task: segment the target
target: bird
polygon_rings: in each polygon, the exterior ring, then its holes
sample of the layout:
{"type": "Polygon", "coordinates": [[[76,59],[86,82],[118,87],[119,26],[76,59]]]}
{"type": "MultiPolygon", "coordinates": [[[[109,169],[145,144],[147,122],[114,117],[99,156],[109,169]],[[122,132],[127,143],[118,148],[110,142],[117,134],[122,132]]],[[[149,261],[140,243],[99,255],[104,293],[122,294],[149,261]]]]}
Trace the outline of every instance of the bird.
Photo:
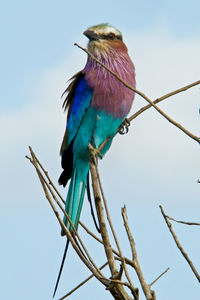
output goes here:
{"type": "MultiPolygon", "coordinates": [[[[58,182],[65,187],[69,179],[70,181],[66,201],[65,209],[71,220],[77,231],[83,203],[85,191],[87,186],[87,179],[89,172],[89,143],[95,150],[104,142],[109,139],[100,152],[103,157],[110,147],[114,136],[119,128],[126,118],[132,106],[135,94],[134,91],[129,89],[100,64],[89,55],[88,55],[85,67],[71,78],[71,82],[64,92],[65,98],[63,104],[64,111],[68,110],[66,128],[60,152],[63,171],[60,176],[58,182]]],[[[129,56],[128,51],[120,31],[108,23],[102,23],[91,27],[82,33],[88,38],[87,49],[91,54],[127,83],[134,88],[136,87],[135,72],[135,68],[133,63],[129,56]]],[[[55,294],[65,258],[69,242],[68,240],[65,250],[59,274],[54,292],[55,294]]],[[[66,227],[73,233],[72,227],[65,215],[63,220],[66,227]]],[[[62,229],[61,235],[65,234],[62,229]]]]}

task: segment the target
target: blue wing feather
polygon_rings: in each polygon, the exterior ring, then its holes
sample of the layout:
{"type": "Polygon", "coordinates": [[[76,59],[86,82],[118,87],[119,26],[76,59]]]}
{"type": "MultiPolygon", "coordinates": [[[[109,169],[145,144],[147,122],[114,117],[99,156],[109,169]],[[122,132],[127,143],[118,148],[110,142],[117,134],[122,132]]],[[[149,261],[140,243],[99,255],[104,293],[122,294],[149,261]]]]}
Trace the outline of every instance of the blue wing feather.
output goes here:
{"type": "Polygon", "coordinates": [[[62,167],[64,170],[60,176],[58,181],[61,185],[65,186],[72,175],[74,156],[73,151],[73,147],[74,139],[79,129],[82,120],[84,116],[86,111],[90,105],[93,95],[93,90],[87,84],[83,73],[79,72],[72,78],[73,80],[65,91],[65,92],[69,92],[63,104],[64,109],[68,108],[67,125],[60,152],[62,157],[62,167]]]}
{"type": "Polygon", "coordinates": [[[80,81],[75,91],[74,99],[73,102],[68,120],[67,125],[67,134],[68,136],[67,141],[67,145],[65,146],[68,146],[74,138],[79,128],[82,119],[84,115],[86,110],[89,106],[92,99],[93,93],[93,89],[92,89],[88,86],[84,77],[80,80],[80,81]]]}

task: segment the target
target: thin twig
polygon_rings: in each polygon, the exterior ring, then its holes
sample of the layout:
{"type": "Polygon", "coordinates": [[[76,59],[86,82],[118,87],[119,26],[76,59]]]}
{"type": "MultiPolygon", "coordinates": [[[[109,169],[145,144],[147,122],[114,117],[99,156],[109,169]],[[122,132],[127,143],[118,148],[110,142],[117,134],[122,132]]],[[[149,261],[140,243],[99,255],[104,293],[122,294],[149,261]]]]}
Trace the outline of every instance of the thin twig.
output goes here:
{"type": "Polygon", "coordinates": [[[130,287],[134,292],[135,288],[132,282],[127,269],[124,256],[123,255],[120,245],[118,240],[113,226],[112,223],[109,212],[107,204],[107,201],[105,197],[102,185],[100,178],[99,173],[97,166],[96,165],[96,170],[99,184],[105,208],[107,217],[112,233],[117,247],[121,258],[123,267],[125,272],[126,277],[130,285],[130,287]]]}
{"type": "Polygon", "coordinates": [[[188,263],[194,274],[200,283],[200,276],[189,257],[186,252],[185,252],[178,239],[173,230],[172,225],[169,221],[167,216],[164,211],[161,205],[159,206],[162,214],[169,229],[171,234],[172,235],[175,242],[177,246],[188,263]]]}
{"type": "MultiPolygon", "coordinates": [[[[122,280],[112,279],[108,279],[109,283],[115,283],[123,285],[129,288],[130,290],[131,287],[129,283],[128,282],[120,281],[122,280]]],[[[109,287],[107,288],[105,289],[107,289],[111,288],[109,287]]]]}
{"type": "MultiPolygon", "coordinates": [[[[173,92],[168,93],[165,95],[161,97],[160,97],[153,101],[154,104],[156,104],[172,96],[182,92],[188,90],[188,89],[200,84],[200,80],[197,81],[183,87],[173,91],[173,92]]],[[[145,106],[138,110],[138,111],[128,118],[129,120],[130,121],[131,121],[137,117],[139,115],[148,109],[152,107],[152,106],[153,105],[149,104],[145,106]]]]}
{"type": "Polygon", "coordinates": [[[193,225],[200,226],[200,223],[194,222],[188,222],[174,219],[174,218],[167,216],[166,215],[167,218],[175,222],[182,224],[189,225],[193,225]]]}
{"type": "MultiPolygon", "coordinates": [[[[182,131],[191,138],[200,143],[200,137],[195,136],[195,135],[190,132],[180,124],[175,121],[165,113],[159,107],[155,105],[155,103],[148,98],[145,94],[139,91],[128,84],[115,73],[111,70],[99,60],[92,54],[86,49],[82,47],[76,43],[73,44],[85,52],[93,59],[103,67],[115,77],[128,88],[133,91],[139,95],[144,99],[152,106],[165,118],[171,123],[182,131]]],[[[198,85],[200,82],[200,81],[198,81],[198,85]]],[[[165,96],[166,98],[166,95],[165,96]]]]}
{"type": "MultiPolygon", "coordinates": [[[[95,276],[93,274],[88,277],[78,285],[65,295],[58,300],[62,300],[68,297],[69,296],[82,286],[86,283],[95,276]]],[[[101,270],[107,266],[108,264],[108,262],[107,262],[98,269],[101,270]]]]}
{"type": "Polygon", "coordinates": [[[158,276],[153,282],[149,284],[150,287],[158,281],[164,274],[168,272],[170,268],[168,267],[165,271],[158,276]]]}
{"type": "MultiPolygon", "coordinates": [[[[100,243],[103,245],[103,241],[92,232],[91,232],[80,220],[79,223],[87,233],[100,243]]],[[[124,257],[126,264],[130,265],[130,266],[134,267],[132,260],[131,260],[126,257],[124,257]]],[[[117,255],[117,256],[119,256],[114,258],[120,261],[121,261],[120,255],[117,251],[112,248],[113,253],[117,255]]]]}
{"type": "Polygon", "coordinates": [[[92,184],[93,188],[95,202],[100,229],[104,246],[110,269],[112,276],[113,277],[114,277],[118,274],[117,267],[112,250],[109,239],[104,217],[102,204],[101,203],[101,199],[98,186],[98,178],[95,165],[96,163],[96,158],[94,152],[93,154],[94,148],[90,145],[89,144],[90,156],[90,168],[92,180],[92,184]]]}
{"type": "Polygon", "coordinates": [[[34,154],[35,158],[35,159],[42,170],[46,176],[49,182],[49,183],[52,187],[63,203],[64,205],[65,203],[65,201],[55,186],[52,181],[48,174],[48,173],[44,168],[36,156],[34,154]]]}
{"type": "MultiPolygon", "coordinates": [[[[106,255],[111,273],[112,275],[112,279],[114,279],[118,276],[117,266],[112,250],[109,239],[108,232],[106,226],[105,219],[103,211],[99,189],[98,182],[98,178],[96,170],[96,152],[95,154],[94,149],[90,144],[88,145],[90,152],[90,171],[91,173],[93,190],[95,202],[96,207],[97,215],[99,222],[100,230],[106,255]]],[[[127,294],[122,285],[116,283],[112,283],[108,288],[111,293],[115,299],[127,300],[131,300],[130,296],[127,294]]],[[[135,300],[139,300],[138,294],[135,290],[131,290],[135,300]]]]}
{"type": "MultiPolygon", "coordinates": [[[[98,268],[91,257],[86,248],[77,231],[74,226],[74,225],[71,220],[71,219],[67,213],[60,204],[56,197],[51,188],[41,173],[37,166],[37,162],[39,161],[36,157],[31,147],[29,147],[31,154],[34,159],[33,163],[36,162],[35,166],[40,174],[41,179],[43,180],[46,186],[49,190],[54,200],[55,200],[59,207],[70,223],[71,227],[72,225],[73,232],[77,237],[79,241],[81,246],[83,249],[89,260],[99,274],[103,277],[103,275],[98,268]]],[[[44,168],[42,167],[43,172],[44,172],[44,168]]],[[[40,165],[41,167],[41,162],[40,165]]],[[[46,173],[45,174],[46,176],[46,173]]]]}
{"type": "Polygon", "coordinates": [[[122,216],[124,221],[124,225],[127,233],[131,248],[132,252],[134,267],[140,282],[144,293],[147,300],[154,300],[155,298],[155,293],[152,292],[148,284],[146,283],[140,267],[138,259],[134,240],[129,227],[128,223],[128,219],[125,206],[122,209],[122,216]]]}
{"type": "MultiPolygon", "coordinates": [[[[29,147],[31,153],[32,159],[28,157],[29,161],[33,164],[35,168],[43,188],[45,195],[57,218],[59,222],[61,227],[64,231],[66,235],[69,239],[73,247],[80,258],[84,263],[90,270],[98,280],[102,282],[105,286],[105,282],[103,280],[103,276],[96,266],[96,264],[93,268],[92,266],[81,251],[77,245],[68,228],[66,227],[53,203],[49,194],[48,190],[48,188],[54,199],[61,209],[64,214],[65,214],[67,218],[69,218],[70,225],[72,226],[74,225],[70,222],[71,220],[56,198],[47,182],[46,181],[40,171],[37,165],[37,164],[33,150],[29,147]]],[[[85,252],[84,246],[79,236],[79,240],[85,252]]],[[[88,253],[86,250],[86,255],[88,255],[88,253]]],[[[90,261],[90,256],[88,257],[90,261]]]]}
{"type": "MultiPolygon", "coordinates": [[[[107,143],[112,137],[108,137],[98,148],[99,153],[107,143]]],[[[116,132],[116,134],[117,134],[117,133],[116,132]]]]}

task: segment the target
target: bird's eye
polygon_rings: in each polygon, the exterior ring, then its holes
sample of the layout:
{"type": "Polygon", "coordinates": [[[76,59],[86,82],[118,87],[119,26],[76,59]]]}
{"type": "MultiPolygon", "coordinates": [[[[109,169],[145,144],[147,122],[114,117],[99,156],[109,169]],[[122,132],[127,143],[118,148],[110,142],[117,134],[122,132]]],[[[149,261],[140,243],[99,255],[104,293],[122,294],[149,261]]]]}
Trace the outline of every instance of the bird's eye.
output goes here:
{"type": "Polygon", "coordinates": [[[109,36],[110,39],[113,39],[115,37],[113,33],[110,33],[109,36]]]}

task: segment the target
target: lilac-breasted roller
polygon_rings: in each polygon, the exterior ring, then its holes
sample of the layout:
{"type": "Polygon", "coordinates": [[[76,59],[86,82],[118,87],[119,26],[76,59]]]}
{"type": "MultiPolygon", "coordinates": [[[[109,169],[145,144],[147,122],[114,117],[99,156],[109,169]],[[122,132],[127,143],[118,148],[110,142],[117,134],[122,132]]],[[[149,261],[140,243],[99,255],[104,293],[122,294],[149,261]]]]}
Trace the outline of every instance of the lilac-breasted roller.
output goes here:
{"type": "MultiPolygon", "coordinates": [[[[59,179],[59,183],[65,187],[69,179],[71,179],[68,191],[65,209],[77,230],[87,182],[86,180],[89,170],[89,151],[88,146],[89,142],[96,150],[108,137],[110,139],[101,151],[102,155],[106,153],[110,146],[113,138],[119,127],[125,119],[131,108],[134,97],[134,92],[126,87],[100,64],[88,56],[87,63],[83,70],[79,72],[72,77],[73,80],[66,90],[67,96],[63,104],[65,111],[68,107],[68,112],[66,129],[61,148],[62,164],[63,171],[59,179]]],[[[127,83],[135,88],[135,68],[128,54],[127,48],[123,41],[121,32],[112,26],[106,23],[90,27],[83,33],[89,40],[88,49],[93,55],[111,70],[117,74],[127,83]]],[[[68,220],[64,216],[64,224],[71,230],[68,220]]]]}

